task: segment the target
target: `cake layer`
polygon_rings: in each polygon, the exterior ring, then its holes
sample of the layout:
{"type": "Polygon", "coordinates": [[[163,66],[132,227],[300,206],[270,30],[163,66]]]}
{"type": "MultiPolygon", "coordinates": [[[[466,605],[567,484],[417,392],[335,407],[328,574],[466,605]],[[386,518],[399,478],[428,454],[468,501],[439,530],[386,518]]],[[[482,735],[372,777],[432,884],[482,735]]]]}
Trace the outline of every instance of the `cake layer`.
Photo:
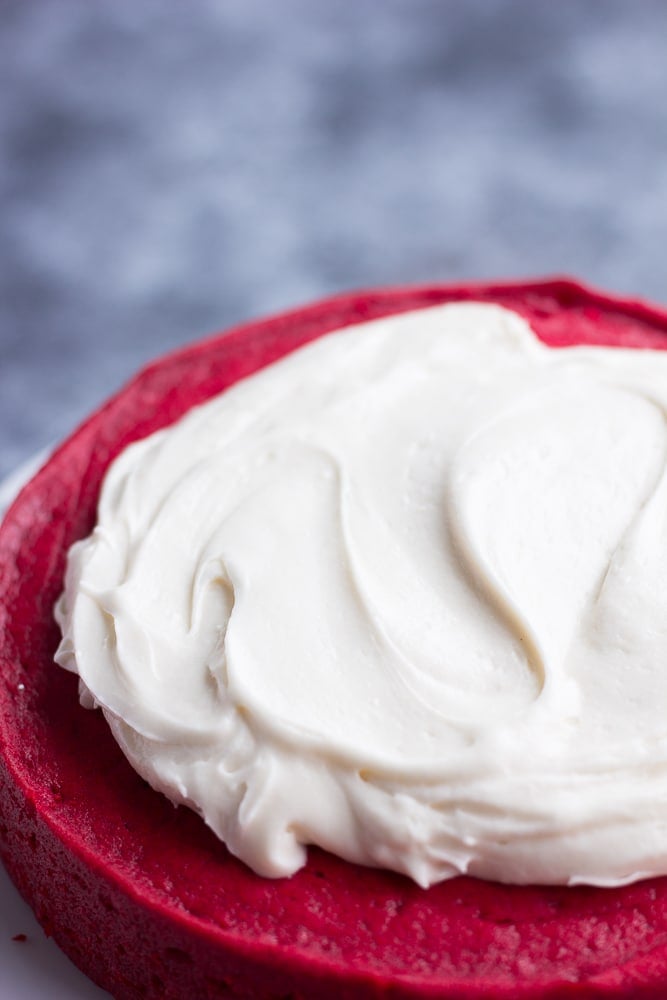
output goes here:
{"type": "Polygon", "coordinates": [[[103,471],[124,446],[173,421],[191,407],[301,344],[334,329],[389,314],[450,301],[476,300],[508,306],[524,316],[541,339],[555,347],[578,343],[667,348],[667,314],[640,303],[616,300],[564,280],[506,285],[446,286],[353,294],[235,330],[179,352],[151,365],[76,432],[21,494],[0,530],[0,671],[4,682],[0,697],[0,844],[4,862],[46,929],[85,972],[118,997],[366,997],[371,996],[526,997],[663,996],[667,982],[667,880],[650,880],[620,889],[508,887],[461,877],[423,891],[401,876],[348,864],[313,849],[307,866],[289,880],[266,881],[232,858],[195,815],[172,806],[143,783],[128,765],[99,715],[79,708],[75,680],[52,665],[59,632],[52,619],[52,606],[61,589],[66,547],[91,530],[103,471]]]}

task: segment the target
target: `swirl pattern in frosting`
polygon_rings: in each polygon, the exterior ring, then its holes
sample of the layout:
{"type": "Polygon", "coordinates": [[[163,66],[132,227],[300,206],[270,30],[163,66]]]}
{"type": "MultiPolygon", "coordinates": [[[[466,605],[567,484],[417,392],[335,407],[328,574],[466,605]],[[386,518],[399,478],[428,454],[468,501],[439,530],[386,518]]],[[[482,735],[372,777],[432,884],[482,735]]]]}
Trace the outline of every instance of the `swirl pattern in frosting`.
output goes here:
{"type": "Polygon", "coordinates": [[[65,591],[56,611],[64,635],[56,659],[79,676],[83,704],[100,706],[128,760],[151,785],[198,812],[232,852],[263,876],[289,876],[306,862],[306,846],[314,843],[349,860],[404,872],[424,887],[463,872],[506,882],[613,885],[667,872],[667,475],[667,354],[593,347],[549,349],[518,315],[499,307],[468,302],[395,316],[327,335],[236,385],[170,427],[128,448],[107,472],[94,532],[70,551],[65,591]]]}

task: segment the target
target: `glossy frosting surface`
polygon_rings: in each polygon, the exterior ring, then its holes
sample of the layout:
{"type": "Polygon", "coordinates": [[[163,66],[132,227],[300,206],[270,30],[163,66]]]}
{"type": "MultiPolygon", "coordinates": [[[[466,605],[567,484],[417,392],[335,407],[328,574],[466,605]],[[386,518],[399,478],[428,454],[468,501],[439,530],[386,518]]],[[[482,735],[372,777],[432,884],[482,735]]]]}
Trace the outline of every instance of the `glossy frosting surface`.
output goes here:
{"type": "Polygon", "coordinates": [[[343,857],[404,872],[424,886],[462,872],[512,882],[616,884],[667,871],[667,728],[665,721],[667,633],[662,609],[667,573],[664,567],[667,356],[658,351],[545,347],[518,315],[496,306],[467,303],[408,313],[329,335],[246,380],[121,455],[107,475],[94,534],[73,548],[59,617],[64,635],[58,661],[79,673],[84,701],[101,705],[117,740],[138,771],[173,800],[195,807],[232,851],[263,875],[288,875],[305,863],[305,844],[316,843],[343,857]]]}

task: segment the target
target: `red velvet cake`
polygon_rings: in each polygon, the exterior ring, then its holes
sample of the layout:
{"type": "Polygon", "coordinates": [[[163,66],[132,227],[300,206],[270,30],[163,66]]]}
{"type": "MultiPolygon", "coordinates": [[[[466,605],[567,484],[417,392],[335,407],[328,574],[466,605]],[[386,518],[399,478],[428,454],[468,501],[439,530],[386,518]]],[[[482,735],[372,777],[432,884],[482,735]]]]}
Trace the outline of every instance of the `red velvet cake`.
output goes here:
{"type": "Polygon", "coordinates": [[[130,768],[99,713],[80,708],[75,679],[52,664],[59,636],[52,609],[61,590],[67,548],[93,528],[100,481],[109,463],[127,444],[174,421],[190,407],[321,334],[382,316],[451,301],[472,300],[502,304],[524,315],[540,338],[553,347],[583,343],[667,350],[667,312],[637,302],[615,299],[566,280],[527,283],[442,286],[352,294],[238,329],[170,355],[145,369],[68,440],[20,495],[0,529],[0,853],[11,875],[45,929],[84,972],[118,998],[448,997],[453,998],[661,997],[667,995],[667,879],[655,879],[616,889],[521,887],[457,878],[423,890],[402,876],[352,865],[311,847],[307,866],[290,879],[267,880],[234,859],[196,816],[152,791],[130,768]]]}

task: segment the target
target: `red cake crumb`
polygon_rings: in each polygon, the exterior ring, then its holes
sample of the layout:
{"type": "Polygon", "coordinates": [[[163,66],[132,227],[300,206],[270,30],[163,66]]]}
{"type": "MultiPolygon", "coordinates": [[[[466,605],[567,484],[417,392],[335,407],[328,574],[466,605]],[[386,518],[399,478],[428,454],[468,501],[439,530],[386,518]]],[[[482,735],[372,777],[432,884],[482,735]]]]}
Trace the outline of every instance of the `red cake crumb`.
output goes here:
{"type": "Polygon", "coordinates": [[[177,352],[148,367],[88,421],[57,452],[14,504],[0,533],[0,855],[45,930],[86,974],[117,997],[186,1000],[225,997],[283,998],[440,997],[459,999],[662,997],[667,996],[667,878],[614,889],[504,886],[460,877],[424,891],[400,875],[353,866],[313,848],[306,867],[289,880],[263,880],[231,856],[197,817],[150,790],[124,759],[100,714],[79,708],[76,679],[52,664],[59,634],[51,610],[60,591],[67,547],[92,529],[100,483],[107,465],[128,443],[174,421],[192,406],[300,345],[331,330],[389,314],[456,300],[489,301],[516,309],[552,347],[581,343],[667,349],[667,313],[639,302],[619,300],[566,280],[432,287],[361,292],[240,328],[177,352]]]}

